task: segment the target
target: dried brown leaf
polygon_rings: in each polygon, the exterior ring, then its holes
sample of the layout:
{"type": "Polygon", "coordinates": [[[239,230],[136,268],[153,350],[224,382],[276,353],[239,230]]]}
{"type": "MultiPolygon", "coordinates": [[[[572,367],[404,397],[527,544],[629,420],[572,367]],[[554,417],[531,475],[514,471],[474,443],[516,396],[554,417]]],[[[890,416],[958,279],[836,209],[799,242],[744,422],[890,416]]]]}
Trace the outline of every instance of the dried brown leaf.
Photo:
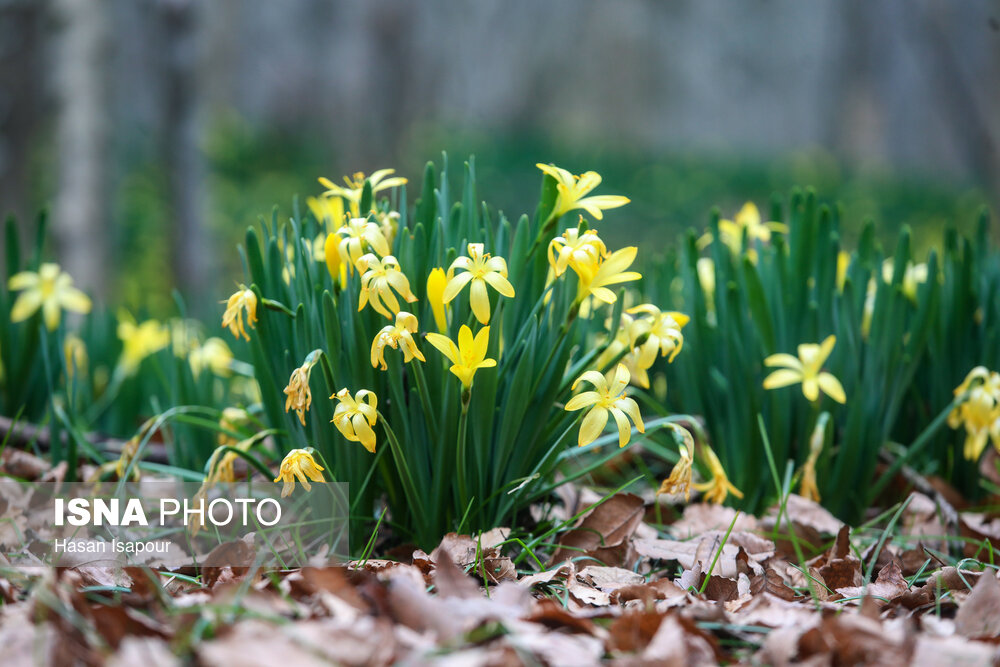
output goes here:
{"type": "Polygon", "coordinates": [[[875,582],[865,587],[836,587],[837,592],[846,597],[871,596],[872,599],[891,601],[908,591],[908,586],[902,576],[900,567],[897,560],[892,560],[880,570],[875,582]]]}
{"type": "Polygon", "coordinates": [[[571,561],[567,561],[558,566],[545,571],[523,577],[518,580],[518,584],[524,587],[529,588],[536,586],[548,584],[554,581],[558,581],[564,583],[576,574],[576,568],[575,563],[571,561]]]}
{"type": "Polygon", "coordinates": [[[595,559],[605,565],[628,565],[630,548],[629,539],[642,521],[644,504],[641,498],[633,494],[619,493],[592,509],[582,517],[575,528],[563,535],[559,542],[560,546],[553,555],[550,563],[555,564],[569,559],[587,556],[595,559]]]}
{"type": "Polygon", "coordinates": [[[123,639],[116,653],[110,657],[107,663],[107,667],[134,667],[138,665],[145,667],[178,667],[182,664],[179,658],[175,655],[166,641],[153,637],[140,637],[128,636],[123,639]]]}
{"type": "Polygon", "coordinates": [[[971,638],[990,638],[1000,636],[1000,585],[995,576],[991,571],[979,578],[968,597],[959,605],[955,620],[955,628],[957,633],[963,636],[971,638]]]}
{"type": "MultiPolygon", "coordinates": [[[[711,531],[702,537],[686,541],[681,541],[657,539],[653,540],[637,539],[633,541],[636,553],[653,560],[668,561],[675,561],[686,569],[691,569],[696,562],[701,564],[702,570],[708,570],[725,535],[716,531],[711,531]]],[[[751,570],[762,571],[761,565],[774,555],[774,543],[751,533],[731,533],[716,563],[714,573],[734,578],[739,572],[737,558],[742,548],[749,557],[751,570]]]]}
{"type": "Polygon", "coordinates": [[[996,663],[996,648],[986,643],[969,641],[959,637],[939,637],[922,635],[917,637],[911,661],[910,667],[938,667],[942,665],[952,665],[966,667],[990,667],[996,663]]]}
{"type": "Polygon", "coordinates": [[[736,510],[726,506],[713,503],[693,503],[685,507],[681,518],[670,526],[670,533],[680,539],[684,539],[701,535],[710,531],[727,531],[732,524],[734,532],[754,533],[758,528],[758,520],[751,515],[740,513],[738,519],[736,510]]]}
{"type": "Polygon", "coordinates": [[[479,585],[469,576],[445,553],[434,552],[440,554],[435,563],[435,569],[433,575],[433,580],[438,594],[443,597],[470,598],[477,598],[481,596],[479,585]]]}

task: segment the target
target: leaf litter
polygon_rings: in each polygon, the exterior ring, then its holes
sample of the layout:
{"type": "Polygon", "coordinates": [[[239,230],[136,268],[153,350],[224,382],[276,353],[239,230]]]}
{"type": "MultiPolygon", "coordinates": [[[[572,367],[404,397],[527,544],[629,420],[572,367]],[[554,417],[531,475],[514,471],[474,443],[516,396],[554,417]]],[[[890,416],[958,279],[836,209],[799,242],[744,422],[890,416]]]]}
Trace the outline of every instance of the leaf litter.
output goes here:
{"type": "Polygon", "coordinates": [[[916,493],[901,513],[896,533],[888,536],[878,524],[852,530],[812,502],[794,495],[759,519],[717,505],[691,504],[669,525],[651,525],[651,502],[625,492],[603,499],[579,493],[582,515],[529,557],[508,528],[473,536],[449,533],[432,552],[395,547],[390,558],[372,558],[336,567],[307,567],[291,571],[260,572],[242,568],[206,567],[199,577],[135,567],[119,571],[95,567],[0,569],[0,639],[4,664],[150,665],[425,665],[589,665],[836,664],[923,665],[935,664],[992,665],[1000,656],[1000,586],[993,558],[992,517],[961,515],[963,525],[977,536],[956,545],[945,539],[942,520],[930,498],[916,493]],[[970,543],[977,546],[979,561],[967,556],[970,543]]]}

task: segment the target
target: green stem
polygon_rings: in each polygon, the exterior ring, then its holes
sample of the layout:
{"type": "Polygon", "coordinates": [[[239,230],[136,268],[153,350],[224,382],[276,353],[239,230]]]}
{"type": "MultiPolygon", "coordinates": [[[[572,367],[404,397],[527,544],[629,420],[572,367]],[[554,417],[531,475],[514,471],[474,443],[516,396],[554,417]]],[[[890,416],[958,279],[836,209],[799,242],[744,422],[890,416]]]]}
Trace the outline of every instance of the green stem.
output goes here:
{"type": "Polygon", "coordinates": [[[456,459],[456,478],[458,490],[459,507],[465,507],[468,503],[466,480],[466,448],[469,403],[471,399],[471,387],[462,389],[462,409],[459,421],[458,431],[456,459]]]}

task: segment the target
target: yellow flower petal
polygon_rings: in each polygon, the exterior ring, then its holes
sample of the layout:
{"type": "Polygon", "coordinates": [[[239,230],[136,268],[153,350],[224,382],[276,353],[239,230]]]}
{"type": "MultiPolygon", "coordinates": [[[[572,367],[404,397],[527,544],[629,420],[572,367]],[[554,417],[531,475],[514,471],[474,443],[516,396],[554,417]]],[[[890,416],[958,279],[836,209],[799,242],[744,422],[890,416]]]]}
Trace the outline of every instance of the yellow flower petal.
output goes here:
{"type": "Polygon", "coordinates": [[[835,401],[842,404],[846,403],[846,396],[843,388],[840,382],[836,377],[829,373],[825,372],[819,374],[818,378],[818,382],[820,389],[835,401]]]}
{"type": "Polygon", "coordinates": [[[594,441],[599,437],[606,425],[608,418],[608,410],[600,406],[596,406],[584,416],[580,429],[578,437],[578,446],[584,446],[594,441]]]}
{"type": "Polygon", "coordinates": [[[801,382],[802,380],[802,375],[800,371],[789,369],[781,369],[773,372],[764,379],[763,386],[764,389],[773,389],[780,388],[801,382]]]}

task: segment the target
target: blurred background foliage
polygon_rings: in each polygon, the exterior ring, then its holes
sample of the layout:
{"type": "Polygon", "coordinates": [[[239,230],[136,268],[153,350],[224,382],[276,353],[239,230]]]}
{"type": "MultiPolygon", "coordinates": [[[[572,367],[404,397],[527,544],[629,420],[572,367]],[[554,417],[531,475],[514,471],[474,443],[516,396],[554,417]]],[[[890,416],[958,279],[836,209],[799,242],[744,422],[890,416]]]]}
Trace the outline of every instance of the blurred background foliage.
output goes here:
{"type": "Polygon", "coordinates": [[[282,219],[291,214],[290,199],[318,193],[316,178],[391,167],[415,181],[425,161],[447,151],[456,161],[476,153],[481,196],[511,216],[530,211],[522,193],[536,191],[536,161],[601,172],[607,191],[631,196],[627,222],[606,226],[608,243],[663,241],[689,226],[704,227],[713,204],[729,216],[746,200],[762,201],[795,185],[814,186],[822,202],[841,202],[844,241],[855,241],[864,219],[874,220],[878,238],[889,243],[903,225],[910,225],[917,257],[938,243],[944,222],[968,232],[980,204],[995,208],[1000,187],[1000,11],[992,0],[948,4],[886,0],[659,3],[651,0],[476,3],[458,10],[447,0],[411,4],[392,1],[288,0],[282,3],[186,0],[1,0],[0,13],[0,213],[15,212],[27,239],[38,207],[51,208],[53,255],[98,300],[168,316],[178,287],[194,314],[216,314],[218,297],[232,287],[234,241],[277,201],[282,219]]]}

